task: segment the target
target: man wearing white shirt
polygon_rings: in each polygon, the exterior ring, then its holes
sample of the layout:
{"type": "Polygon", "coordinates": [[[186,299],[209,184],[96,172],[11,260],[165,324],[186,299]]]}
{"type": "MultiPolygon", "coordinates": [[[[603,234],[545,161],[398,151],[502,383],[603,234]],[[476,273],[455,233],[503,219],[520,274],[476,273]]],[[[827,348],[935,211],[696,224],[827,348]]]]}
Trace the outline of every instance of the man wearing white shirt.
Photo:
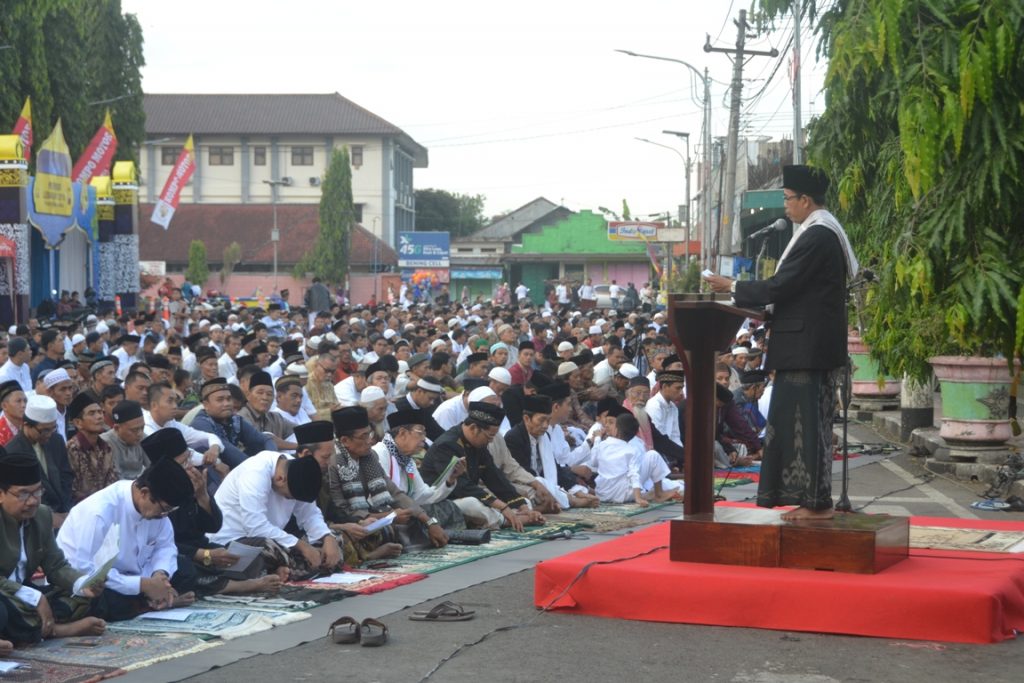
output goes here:
{"type": "Polygon", "coordinates": [[[262,538],[285,550],[277,555],[282,561],[278,567],[268,566],[267,570],[287,574],[300,571],[307,574],[321,570],[332,571],[342,564],[342,555],[340,546],[315,503],[321,487],[322,474],[319,462],[313,457],[296,458],[271,451],[263,451],[245,460],[230,472],[213,496],[223,515],[221,530],[209,536],[212,542],[224,545],[242,539],[262,538]],[[305,537],[299,538],[284,530],[293,514],[305,537]]]}
{"type": "Polygon", "coordinates": [[[571,300],[569,294],[569,289],[565,281],[561,280],[555,288],[555,292],[558,303],[564,306],[570,304],[571,300]]]}
{"type": "Polygon", "coordinates": [[[7,343],[9,358],[0,368],[0,383],[12,380],[17,380],[28,397],[32,395],[34,388],[28,363],[31,357],[31,350],[26,339],[19,337],[12,337],[7,343]]]}
{"type": "Polygon", "coordinates": [[[195,596],[189,592],[179,596],[176,586],[177,554],[173,526],[167,516],[194,496],[194,487],[184,469],[168,457],[147,468],[138,479],[118,481],[86,498],[71,510],[61,529],[57,543],[72,566],[89,573],[98,569],[94,558],[108,530],[116,524],[119,530],[117,558],[107,577],[104,593],[93,604],[91,613],[109,620],[130,619],[142,611],[159,610],[190,604],[195,596]]]}
{"type": "Polygon", "coordinates": [[[685,378],[681,371],[662,371],[657,377],[659,388],[658,393],[654,394],[646,404],[645,409],[651,425],[653,434],[654,448],[670,462],[682,469],[683,445],[680,424],[680,412],[677,403],[682,397],[685,378]]]}
{"type": "Polygon", "coordinates": [[[620,288],[614,278],[609,286],[609,296],[611,303],[611,308],[615,309],[619,308],[619,302],[620,288]]]}
{"type": "Polygon", "coordinates": [[[241,336],[237,333],[233,333],[227,337],[224,347],[224,352],[218,360],[218,374],[222,377],[229,380],[237,375],[237,367],[236,358],[241,349],[241,336]]]}
{"type": "Polygon", "coordinates": [[[119,363],[116,375],[118,379],[123,381],[129,372],[132,365],[138,361],[136,355],[141,337],[134,334],[125,334],[120,339],[120,348],[116,349],[112,355],[117,358],[119,363]]]}
{"type": "Polygon", "coordinates": [[[520,284],[515,288],[516,300],[517,305],[521,306],[527,302],[527,296],[531,288],[526,287],[524,283],[520,282],[520,284]]]}
{"type": "Polygon", "coordinates": [[[309,414],[302,410],[303,390],[301,379],[295,376],[286,376],[279,379],[275,384],[276,400],[271,410],[279,415],[295,427],[312,421],[309,414]]]}
{"type": "Polygon", "coordinates": [[[217,462],[220,453],[223,449],[223,443],[219,437],[213,433],[201,431],[181,423],[173,418],[178,408],[173,390],[165,384],[152,384],[148,389],[149,410],[143,410],[144,424],[144,434],[148,436],[162,428],[173,427],[181,431],[189,447],[204,454],[206,464],[213,464],[217,462]]]}
{"type": "Polygon", "coordinates": [[[582,309],[585,310],[593,308],[596,302],[596,293],[591,278],[587,278],[585,282],[578,290],[578,294],[582,309]]]}

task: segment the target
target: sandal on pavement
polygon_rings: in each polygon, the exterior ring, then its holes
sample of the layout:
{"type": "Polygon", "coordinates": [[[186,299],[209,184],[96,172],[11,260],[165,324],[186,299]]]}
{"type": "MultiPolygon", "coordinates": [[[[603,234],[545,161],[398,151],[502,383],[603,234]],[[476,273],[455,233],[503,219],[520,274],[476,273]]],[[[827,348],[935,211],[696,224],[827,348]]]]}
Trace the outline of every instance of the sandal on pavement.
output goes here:
{"type": "Polygon", "coordinates": [[[384,645],[388,639],[388,627],[382,622],[373,618],[366,618],[361,623],[361,628],[364,634],[362,637],[362,646],[374,647],[384,645]]]}
{"type": "Polygon", "coordinates": [[[463,621],[472,619],[476,612],[472,610],[467,611],[460,605],[449,601],[445,601],[436,605],[428,611],[416,611],[409,616],[409,620],[418,621],[446,622],[463,621]]]}
{"type": "Polygon", "coordinates": [[[349,644],[358,643],[361,638],[361,628],[360,623],[350,616],[343,616],[332,623],[329,628],[328,635],[336,644],[349,644]]]}

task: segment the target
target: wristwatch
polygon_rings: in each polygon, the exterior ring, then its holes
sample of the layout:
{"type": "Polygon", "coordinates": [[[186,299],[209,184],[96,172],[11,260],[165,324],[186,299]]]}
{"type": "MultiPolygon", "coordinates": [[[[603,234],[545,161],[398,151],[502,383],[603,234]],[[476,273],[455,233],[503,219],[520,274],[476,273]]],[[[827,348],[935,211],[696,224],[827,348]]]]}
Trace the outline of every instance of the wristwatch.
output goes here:
{"type": "Polygon", "coordinates": [[[439,520],[435,517],[430,517],[427,521],[427,526],[439,525],[439,520]]]}
{"type": "Polygon", "coordinates": [[[203,565],[207,567],[211,566],[212,560],[211,553],[209,549],[204,549],[203,554],[203,565]]]}
{"type": "Polygon", "coordinates": [[[730,285],[730,292],[734,294],[736,290],[737,281],[733,280],[730,285]]]}

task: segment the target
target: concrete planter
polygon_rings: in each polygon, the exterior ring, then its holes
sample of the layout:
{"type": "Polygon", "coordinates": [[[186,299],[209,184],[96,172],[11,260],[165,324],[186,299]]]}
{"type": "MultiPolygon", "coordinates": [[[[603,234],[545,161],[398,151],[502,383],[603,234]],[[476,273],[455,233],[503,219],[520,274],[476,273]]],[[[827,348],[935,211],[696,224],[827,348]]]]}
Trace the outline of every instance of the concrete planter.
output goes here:
{"type": "Polygon", "coordinates": [[[892,399],[899,396],[901,387],[900,381],[894,378],[881,375],[877,363],[870,357],[868,348],[858,335],[848,335],[848,351],[852,364],[852,393],[854,397],[869,399],[892,399]]]}
{"type": "Polygon", "coordinates": [[[1012,378],[1006,360],[963,356],[938,356],[928,359],[941,386],[942,400],[942,410],[940,435],[949,444],[955,446],[997,446],[1007,441],[1012,435],[1009,417],[1009,391],[1012,378]]]}

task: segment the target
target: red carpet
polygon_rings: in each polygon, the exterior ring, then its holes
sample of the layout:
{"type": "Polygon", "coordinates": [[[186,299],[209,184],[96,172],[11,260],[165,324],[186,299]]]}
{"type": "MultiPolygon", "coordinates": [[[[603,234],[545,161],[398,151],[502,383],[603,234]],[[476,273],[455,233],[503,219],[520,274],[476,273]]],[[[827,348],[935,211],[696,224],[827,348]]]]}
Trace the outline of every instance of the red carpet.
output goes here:
{"type": "MultiPolygon", "coordinates": [[[[554,608],[574,613],[646,621],[716,625],[968,643],[990,643],[1012,638],[1024,627],[1024,559],[1020,555],[911,549],[910,558],[874,575],[671,562],[666,549],[623,562],[593,565],[564,595],[560,596],[588,563],[627,558],[669,543],[669,523],[665,523],[536,565],[534,604],[541,608],[554,601],[554,608]]],[[[1014,522],[936,518],[911,518],[916,525],[1023,530],[1024,523],[1014,522]]]]}

